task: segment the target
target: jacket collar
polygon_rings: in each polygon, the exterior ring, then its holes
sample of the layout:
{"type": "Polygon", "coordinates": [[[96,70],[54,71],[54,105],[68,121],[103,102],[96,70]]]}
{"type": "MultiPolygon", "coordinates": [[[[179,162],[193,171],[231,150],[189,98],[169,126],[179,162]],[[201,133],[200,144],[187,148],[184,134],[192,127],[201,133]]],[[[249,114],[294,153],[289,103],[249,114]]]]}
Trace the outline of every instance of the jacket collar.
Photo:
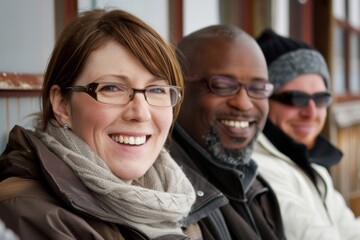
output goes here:
{"type": "Polygon", "coordinates": [[[47,148],[39,139],[35,137],[32,131],[23,128],[19,126],[15,126],[10,133],[8,146],[1,157],[2,160],[0,170],[1,176],[8,177],[14,176],[26,178],[38,179],[48,183],[57,196],[64,202],[81,212],[88,215],[96,216],[101,219],[108,219],[111,221],[116,222],[115,218],[105,212],[97,203],[98,202],[93,196],[89,190],[65,163],[47,148]]]}
{"type": "Polygon", "coordinates": [[[173,133],[173,137],[191,157],[192,164],[196,165],[198,171],[209,181],[218,188],[228,197],[242,201],[246,201],[246,194],[255,181],[257,174],[257,164],[252,160],[248,166],[243,166],[236,169],[219,164],[214,158],[191,137],[185,131],[179,124],[175,124],[173,133]]]}
{"type": "Polygon", "coordinates": [[[73,172],[66,164],[53,153],[37,138],[33,134],[27,133],[27,134],[35,149],[39,158],[41,167],[46,179],[58,196],[64,201],[76,209],[87,215],[94,216],[100,219],[116,223],[123,224],[118,222],[117,218],[106,212],[97,204],[98,200],[93,196],[89,190],[73,172]]]}
{"type": "Polygon", "coordinates": [[[272,143],[278,150],[287,156],[298,165],[307,172],[309,172],[310,164],[315,163],[323,166],[328,168],[336,164],[341,160],[342,156],[342,152],[330,143],[330,142],[320,135],[317,137],[314,148],[310,150],[307,150],[306,146],[302,144],[296,142],[278,127],[276,126],[268,119],[264,128],[263,133],[272,143]]]}

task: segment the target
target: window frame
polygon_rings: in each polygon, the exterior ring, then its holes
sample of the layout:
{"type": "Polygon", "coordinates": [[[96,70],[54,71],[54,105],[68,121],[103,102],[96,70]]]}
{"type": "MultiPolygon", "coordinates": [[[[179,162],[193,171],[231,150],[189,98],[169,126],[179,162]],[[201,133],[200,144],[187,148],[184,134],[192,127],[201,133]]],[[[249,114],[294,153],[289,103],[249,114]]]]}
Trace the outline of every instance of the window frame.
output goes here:
{"type": "MultiPolygon", "coordinates": [[[[5,72],[1,72],[0,80],[5,80],[13,83],[14,86],[18,86],[19,81],[28,84],[34,88],[23,88],[19,87],[1,88],[0,91],[0,97],[26,97],[41,96],[41,86],[34,82],[34,79],[41,79],[41,84],[45,74],[20,73],[10,72],[3,71],[5,72]]],[[[77,16],[77,0],[54,0],[55,24],[55,33],[57,38],[60,33],[63,29],[71,20],[77,16]]]]}

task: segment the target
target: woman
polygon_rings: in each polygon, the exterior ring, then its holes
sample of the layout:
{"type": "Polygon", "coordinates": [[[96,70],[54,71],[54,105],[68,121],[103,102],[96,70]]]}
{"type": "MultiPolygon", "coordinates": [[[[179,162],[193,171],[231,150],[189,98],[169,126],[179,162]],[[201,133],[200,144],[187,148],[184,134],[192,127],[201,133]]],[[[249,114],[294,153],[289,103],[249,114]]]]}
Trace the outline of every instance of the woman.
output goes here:
{"type": "Polygon", "coordinates": [[[139,19],[121,10],[106,11],[94,10],[82,14],[64,30],[56,44],[45,75],[42,98],[42,110],[34,132],[16,126],[10,133],[8,145],[0,159],[0,218],[23,239],[74,239],[185,239],[179,223],[189,212],[195,197],[193,188],[183,173],[163,147],[174,120],[178,114],[183,84],[180,70],[172,48],[152,29],[139,19]]]}

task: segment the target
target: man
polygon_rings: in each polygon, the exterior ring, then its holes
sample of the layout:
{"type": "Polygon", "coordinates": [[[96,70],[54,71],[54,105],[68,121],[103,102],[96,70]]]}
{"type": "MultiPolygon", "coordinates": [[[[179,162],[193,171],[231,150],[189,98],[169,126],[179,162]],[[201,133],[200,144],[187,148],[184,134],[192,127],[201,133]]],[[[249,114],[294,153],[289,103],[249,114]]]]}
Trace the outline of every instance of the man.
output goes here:
{"type": "Polygon", "coordinates": [[[273,86],[269,83],[266,63],[260,48],[254,39],[240,29],[234,26],[216,25],[201,29],[185,37],[178,43],[179,57],[185,76],[185,94],[178,121],[174,128],[172,145],[170,150],[173,156],[183,168],[197,192],[197,201],[185,225],[197,222],[200,227],[203,239],[219,239],[223,240],[232,239],[285,239],[278,204],[274,194],[267,183],[258,175],[257,166],[251,158],[254,144],[259,133],[264,125],[268,111],[268,98],[272,91],[273,86]]]}
{"type": "Polygon", "coordinates": [[[254,160],[258,163],[260,172],[271,185],[277,194],[282,214],[287,239],[302,239],[307,240],[316,239],[360,239],[360,222],[347,207],[341,195],[335,190],[330,176],[327,169],[339,161],[343,154],[328,141],[319,135],[324,125],[327,113],[327,108],[331,102],[331,94],[329,90],[329,73],[325,62],[321,54],[316,50],[303,42],[280,36],[270,30],[266,30],[257,40],[264,53],[268,65],[269,79],[274,85],[274,92],[270,99],[268,120],[263,131],[263,135],[260,135],[255,149],[254,160]]]}

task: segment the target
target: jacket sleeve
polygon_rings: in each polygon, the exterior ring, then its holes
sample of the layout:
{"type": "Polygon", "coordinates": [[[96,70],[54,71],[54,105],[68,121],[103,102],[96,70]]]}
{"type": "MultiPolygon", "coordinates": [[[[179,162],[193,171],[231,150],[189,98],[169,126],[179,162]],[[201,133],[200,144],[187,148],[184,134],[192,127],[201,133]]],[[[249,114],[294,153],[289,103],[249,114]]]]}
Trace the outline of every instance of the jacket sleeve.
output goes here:
{"type": "Polygon", "coordinates": [[[17,178],[10,178],[0,183],[0,217],[8,228],[12,229],[21,239],[35,239],[40,240],[45,239],[61,240],[84,239],[104,239],[84,218],[77,215],[70,211],[60,202],[56,200],[40,188],[40,184],[36,184],[37,181],[17,178]]]}
{"type": "Polygon", "coordinates": [[[272,156],[261,154],[254,154],[254,160],[258,163],[260,173],[269,183],[275,192],[278,199],[284,224],[286,239],[307,240],[316,240],[320,239],[335,240],[346,239],[341,236],[337,225],[330,219],[321,199],[316,189],[309,178],[300,170],[294,165],[289,162],[275,158],[272,156]]]}

